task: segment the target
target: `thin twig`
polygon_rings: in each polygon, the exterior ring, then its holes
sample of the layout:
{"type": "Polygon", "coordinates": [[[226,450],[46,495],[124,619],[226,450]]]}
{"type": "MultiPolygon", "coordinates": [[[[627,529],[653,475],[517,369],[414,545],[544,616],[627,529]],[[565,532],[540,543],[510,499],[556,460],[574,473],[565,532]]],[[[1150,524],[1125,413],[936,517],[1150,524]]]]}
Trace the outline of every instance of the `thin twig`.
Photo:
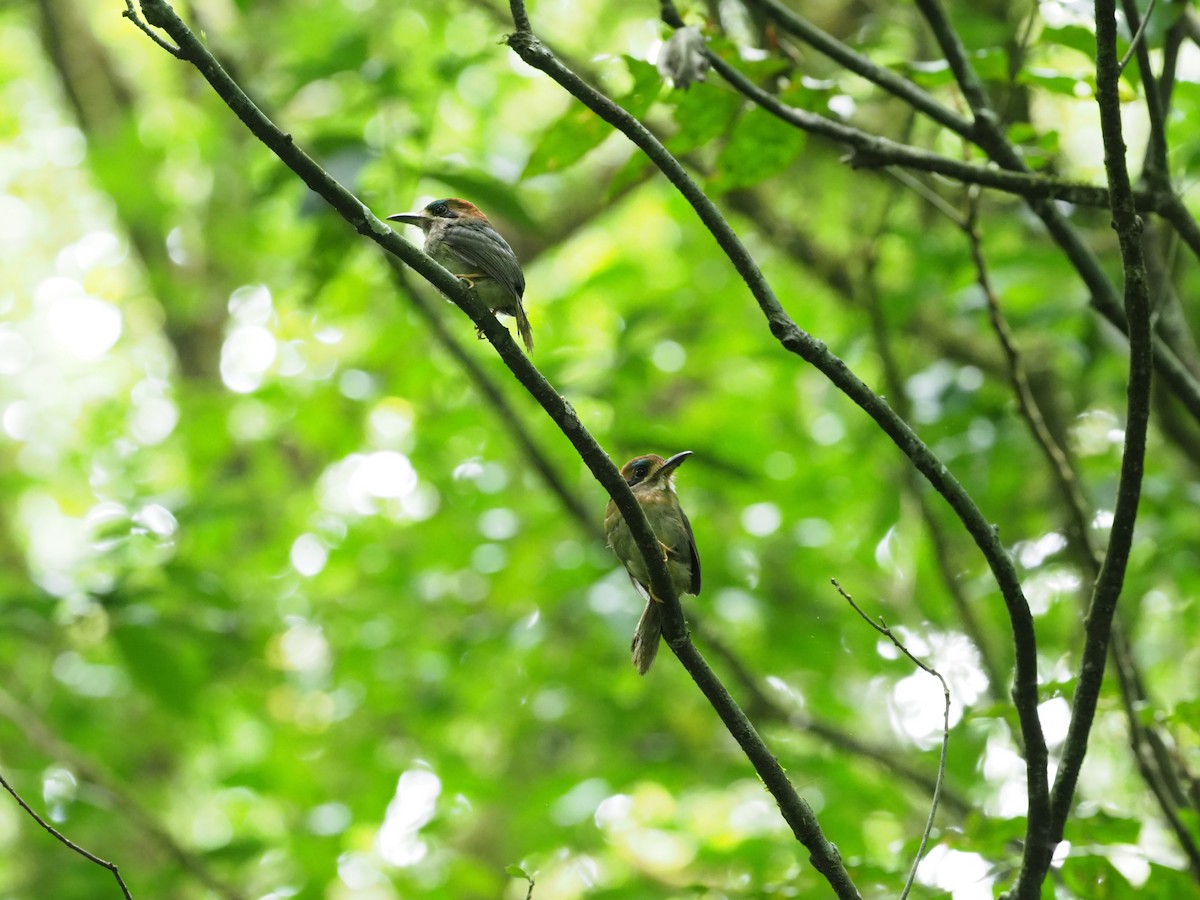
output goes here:
{"type": "Polygon", "coordinates": [[[2,775],[0,775],[0,785],[9,792],[24,811],[32,818],[46,831],[65,846],[92,862],[111,872],[118,884],[126,900],[132,900],[132,895],[119,872],[117,864],[105,860],[91,853],[68,838],[43,819],[37,812],[32,809],[2,775]]]}
{"type": "Polygon", "coordinates": [[[962,215],[942,197],[920,180],[905,170],[895,167],[889,167],[888,172],[899,182],[918,195],[947,218],[961,228],[965,224],[962,215]]]}
{"type": "MultiPolygon", "coordinates": [[[[889,748],[871,744],[848,732],[831,725],[797,708],[789,708],[765,690],[758,678],[715,632],[693,616],[692,626],[702,642],[716,658],[723,660],[735,679],[751,697],[746,709],[758,718],[773,720],[819,739],[836,750],[864,758],[878,764],[880,768],[924,793],[932,793],[938,786],[937,776],[916,767],[889,748]]],[[[940,805],[961,818],[967,815],[975,808],[966,797],[942,783],[940,805]]]]}
{"type": "Polygon", "coordinates": [[[1134,56],[1143,40],[1147,25],[1153,13],[1157,0],[1149,0],[1144,16],[1138,25],[1129,47],[1117,66],[1117,75],[1121,75],[1134,56]]]}
{"type": "Polygon", "coordinates": [[[1145,17],[1139,20],[1139,12],[1135,0],[1122,0],[1122,9],[1130,28],[1136,28],[1136,33],[1125,57],[1119,65],[1118,76],[1133,56],[1137,56],[1144,97],[1150,128],[1147,152],[1143,166],[1142,181],[1152,189],[1163,194],[1172,195],[1168,166],[1167,149],[1165,102],[1152,66],[1149,49],[1143,37],[1157,0],[1150,0],[1145,17]]]}
{"type": "Polygon", "coordinates": [[[132,0],[125,0],[126,10],[122,13],[123,17],[128,19],[160,47],[177,58],[183,59],[180,49],[166,41],[145,23],[139,15],[132,0]]]}
{"type": "Polygon", "coordinates": [[[968,203],[968,214],[961,226],[968,240],[972,261],[976,271],[976,281],[984,295],[990,322],[1006,358],[1008,375],[1022,417],[1035,441],[1048,462],[1070,514],[1072,530],[1088,559],[1098,561],[1098,553],[1092,544],[1088,506],[1066,452],[1051,432],[1031,387],[1026,369],[1012,331],[1004,315],[989,275],[978,227],[978,196],[973,196],[968,203]]]}
{"type": "Polygon", "coordinates": [[[199,857],[179,844],[166,828],[127,791],[112,774],[105,771],[90,758],[57,736],[30,707],[0,686],[0,715],[12,722],[30,742],[47,756],[63,760],[87,782],[102,792],[108,800],[181,869],[191,873],[212,893],[228,900],[243,900],[242,890],[223,881],[213,874],[199,857]]]}
{"type": "MultiPolygon", "coordinates": [[[[877,168],[885,166],[900,166],[911,170],[932,172],[966,184],[975,184],[1033,199],[1049,199],[1060,200],[1083,206],[1108,207],[1107,191],[1101,187],[1051,178],[1030,172],[975,165],[875,135],[811,112],[790,106],[757,85],[715,53],[706,49],[705,53],[713,68],[737,91],[783,121],[801,130],[828,138],[854,149],[846,160],[853,168],[877,168]]],[[[1155,196],[1146,194],[1146,203],[1155,202],[1155,196]]]]}
{"type": "Polygon", "coordinates": [[[899,900],[905,900],[910,892],[932,830],[938,806],[945,772],[949,744],[951,695],[947,683],[940,673],[910,652],[903,642],[899,640],[880,615],[878,622],[871,619],[842,587],[836,579],[831,579],[832,584],[838,592],[871,627],[884,636],[911,661],[919,668],[938,679],[941,684],[944,696],[943,729],[938,773],[926,825],[907,880],[899,900]]]}
{"type": "MultiPolygon", "coordinates": [[[[937,2],[919,3],[938,38],[958,80],[971,104],[975,122],[962,118],[916,86],[806,22],[776,0],[748,0],[753,4],[769,12],[776,23],[820,52],[921,111],[956,134],[977,145],[1002,169],[1029,174],[1030,170],[1006,136],[968,60],[966,53],[937,2]]],[[[1122,333],[1128,333],[1121,301],[1102,264],[1054,202],[1026,195],[1025,199],[1032,211],[1042,220],[1055,243],[1059,245],[1089,291],[1093,309],[1122,333]]],[[[1200,378],[1193,374],[1162,339],[1154,338],[1154,364],[1162,379],[1196,421],[1200,421],[1200,378]]],[[[1175,227],[1194,254],[1200,257],[1200,227],[1174,192],[1164,191],[1138,207],[1157,211],[1175,227]]],[[[1188,9],[1180,19],[1191,37],[1200,36],[1200,19],[1188,9]]]]}
{"type": "MultiPolygon", "coordinates": [[[[1051,433],[1030,387],[1023,362],[988,275],[976,224],[978,196],[972,196],[966,230],[980,286],[985,295],[993,327],[1009,361],[1009,376],[1023,417],[1055,476],[1060,494],[1071,518],[1067,539],[1089,580],[1094,583],[1103,563],[1103,554],[1094,546],[1090,526],[1091,514],[1066,451],[1051,433]]],[[[1200,877],[1200,849],[1181,821],[1177,809],[1182,793],[1163,740],[1156,730],[1141,721],[1139,708],[1145,701],[1135,663],[1132,658],[1118,618],[1114,619],[1110,654],[1121,690],[1122,706],[1130,732],[1130,743],[1138,768],[1195,873],[1200,877]]]]}

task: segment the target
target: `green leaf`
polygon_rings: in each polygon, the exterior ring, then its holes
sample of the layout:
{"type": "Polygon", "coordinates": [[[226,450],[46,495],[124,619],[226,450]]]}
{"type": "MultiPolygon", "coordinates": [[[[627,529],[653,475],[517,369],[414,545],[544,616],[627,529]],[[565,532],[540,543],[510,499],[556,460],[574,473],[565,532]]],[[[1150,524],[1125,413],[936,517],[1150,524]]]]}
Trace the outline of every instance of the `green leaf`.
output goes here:
{"type": "Polygon", "coordinates": [[[186,715],[194,711],[196,698],[203,679],[203,669],[195,642],[173,640],[165,636],[162,625],[150,626],[127,625],[114,629],[112,636],[128,665],[130,673],[138,685],[155,697],[165,709],[175,714],[186,715]]]}
{"type": "Polygon", "coordinates": [[[792,164],[805,146],[805,133],[790,126],[763,110],[756,108],[751,110],[738,121],[729,140],[718,157],[710,184],[711,190],[724,192],[740,186],[757,183],[781,172],[792,164]]]}
{"type": "Polygon", "coordinates": [[[635,150],[627,161],[615,172],[610,180],[606,190],[606,196],[611,199],[618,196],[626,189],[646,179],[647,175],[657,171],[655,167],[640,150],[635,150]]]}
{"type": "Polygon", "coordinates": [[[565,114],[543,131],[522,173],[522,179],[528,179],[539,175],[561,171],[573,165],[598,146],[612,131],[611,127],[589,109],[574,103],[565,114]]]}
{"type": "Polygon", "coordinates": [[[678,130],[667,142],[669,148],[677,155],[682,155],[707,144],[715,138],[728,132],[743,101],[736,93],[709,82],[695,83],[687,92],[675,92],[672,96],[674,104],[674,119],[678,130]]]}
{"type": "Polygon", "coordinates": [[[1059,27],[1047,27],[1042,30],[1038,40],[1039,44],[1049,44],[1071,49],[1077,51],[1086,57],[1090,61],[1094,61],[1096,50],[1096,39],[1093,31],[1081,25],[1066,25],[1059,27]]]}
{"type": "Polygon", "coordinates": [[[1094,95],[1095,87],[1094,74],[1086,74],[1079,76],[1064,74],[1053,70],[1039,69],[1025,69],[1016,77],[1018,83],[1042,88],[1051,93],[1076,99],[1081,99],[1094,95]]]}
{"type": "Polygon", "coordinates": [[[1090,900],[1106,900],[1127,897],[1132,886],[1107,858],[1097,855],[1074,856],[1070,855],[1064,862],[1060,870],[1061,877],[1064,885],[1074,892],[1076,896],[1086,897],[1090,900]]]}
{"type": "Polygon", "coordinates": [[[645,61],[628,55],[621,56],[633,78],[633,85],[629,90],[616,98],[622,107],[634,117],[641,118],[662,91],[662,79],[655,66],[645,61]]]}
{"type": "MultiPolygon", "coordinates": [[[[523,179],[563,170],[575,164],[614,132],[613,127],[580,103],[574,101],[568,111],[543,132],[522,174],[523,179]]],[[[633,78],[633,85],[628,91],[613,98],[635,118],[643,115],[662,89],[661,81],[654,67],[643,61],[628,56],[622,57],[633,78]]]]}

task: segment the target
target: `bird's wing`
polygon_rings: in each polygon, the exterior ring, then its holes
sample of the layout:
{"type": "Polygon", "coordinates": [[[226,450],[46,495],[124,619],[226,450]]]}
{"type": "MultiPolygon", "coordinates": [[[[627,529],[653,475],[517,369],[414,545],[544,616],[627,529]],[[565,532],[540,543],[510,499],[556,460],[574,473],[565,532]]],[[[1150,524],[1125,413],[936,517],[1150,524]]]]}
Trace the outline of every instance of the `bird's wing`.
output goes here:
{"type": "Polygon", "coordinates": [[[647,586],[642,584],[627,568],[627,573],[629,576],[631,581],[638,593],[643,599],[649,601],[653,599],[647,586]]]}
{"type": "Polygon", "coordinates": [[[692,568],[692,579],[690,587],[690,593],[699,596],[701,585],[701,565],[692,527],[686,514],[680,508],[680,513],[688,540],[688,547],[692,568]]]}
{"type": "Polygon", "coordinates": [[[467,227],[455,229],[453,244],[454,252],[479,272],[492,278],[503,286],[519,301],[523,296],[525,281],[519,262],[507,242],[493,229],[467,227]]]}

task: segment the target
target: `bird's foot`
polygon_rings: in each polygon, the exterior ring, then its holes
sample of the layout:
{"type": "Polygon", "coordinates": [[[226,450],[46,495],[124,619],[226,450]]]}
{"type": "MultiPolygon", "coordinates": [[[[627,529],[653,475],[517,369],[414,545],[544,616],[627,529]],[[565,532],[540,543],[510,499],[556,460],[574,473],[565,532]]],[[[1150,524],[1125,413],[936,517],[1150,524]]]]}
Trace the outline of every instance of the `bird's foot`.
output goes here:
{"type": "Polygon", "coordinates": [[[662,559],[664,563],[667,563],[672,552],[671,548],[664,543],[660,541],[659,543],[662,551],[662,559]]]}
{"type": "Polygon", "coordinates": [[[472,273],[470,274],[456,274],[455,277],[462,281],[468,289],[473,289],[475,285],[474,279],[486,277],[479,273],[472,273]]]}

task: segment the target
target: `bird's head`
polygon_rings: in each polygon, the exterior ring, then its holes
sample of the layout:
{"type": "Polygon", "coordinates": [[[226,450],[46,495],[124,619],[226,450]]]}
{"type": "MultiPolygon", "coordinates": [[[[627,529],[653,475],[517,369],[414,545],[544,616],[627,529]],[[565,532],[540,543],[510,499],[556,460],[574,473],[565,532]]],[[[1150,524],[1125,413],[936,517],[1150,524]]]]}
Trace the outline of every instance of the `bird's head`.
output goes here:
{"type": "Polygon", "coordinates": [[[386,217],[392,221],[397,221],[417,226],[427,231],[436,224],[458,220],[488,222],[487,217],[474,205],[468,201],[457,198],[447,198],[431,202],[418,212],[398,214],[386,217]]]}
{"type": "Polygon", "coordinates": [[[638,485],[651,483],[669,486],[675,470],[691,455],[693,451],[682,451],[664,460],[661,456],[653,454],[637,457],[627,463],[621,470],[622,476],[631,488],[638,485]]]}

